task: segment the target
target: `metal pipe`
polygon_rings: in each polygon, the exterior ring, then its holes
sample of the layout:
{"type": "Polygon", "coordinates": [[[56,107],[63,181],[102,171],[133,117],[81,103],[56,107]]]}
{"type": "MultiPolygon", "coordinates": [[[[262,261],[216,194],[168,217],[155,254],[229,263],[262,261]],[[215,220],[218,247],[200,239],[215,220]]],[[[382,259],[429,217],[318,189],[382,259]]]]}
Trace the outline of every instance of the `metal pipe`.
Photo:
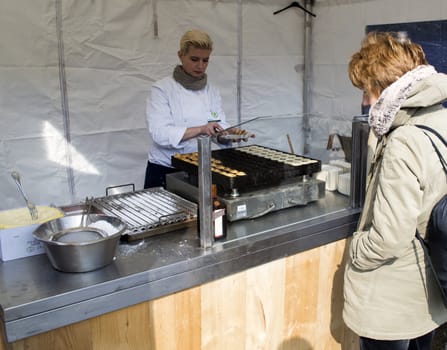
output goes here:
{"type": "Polygon", "coordinates": [[[212,181],[211,170],[211,140],[210,136],[198,136],[198,181],[199,203],[199,211],[198,215],[200,223],[199,230],[200,244],[202,248],[210,248],[213,244],[212,219],[211,185],[212,181]]]}

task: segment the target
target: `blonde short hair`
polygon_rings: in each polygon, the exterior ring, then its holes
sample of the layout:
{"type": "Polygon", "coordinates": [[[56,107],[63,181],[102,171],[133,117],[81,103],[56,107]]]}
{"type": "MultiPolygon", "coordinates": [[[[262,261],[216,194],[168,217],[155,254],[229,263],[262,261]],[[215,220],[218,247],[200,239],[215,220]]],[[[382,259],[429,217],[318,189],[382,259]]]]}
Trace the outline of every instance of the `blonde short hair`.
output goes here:
{"type": "Polygon", "coordinates": [[[425,54],[421,46],[413,42],[400,33],[388,32],[370,32],[362,41],[361,49],[353,55],[349,63],[349,76],[353,85],[371,95],[379,96],[381,92],[407,72],[421,65],[427,64],[425,54]]]}
{"type": "Polygon", "coordinates": [[[187,54],[191,47],[203,49],[212,50],[213,48],[213,43],[210,37],[207,33],[197,29],[193,29],[188,31],[184,33],[180,41],[180,53],[183,55],[187,54]]]}

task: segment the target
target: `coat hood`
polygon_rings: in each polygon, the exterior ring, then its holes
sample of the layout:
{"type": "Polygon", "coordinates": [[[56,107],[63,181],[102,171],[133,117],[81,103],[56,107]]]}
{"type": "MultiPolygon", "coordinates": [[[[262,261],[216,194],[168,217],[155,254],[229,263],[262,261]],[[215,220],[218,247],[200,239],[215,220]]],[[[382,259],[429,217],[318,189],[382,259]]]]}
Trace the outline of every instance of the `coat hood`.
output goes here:
{"type": "Polygon", "coordinates": [[[391,126],[390,131],[408,122],[410,118],[412,118],[420,108],[425,108],[432,107],[435,109],[443,109],[442,103],[447,101],[447,75],[443,73],[437,73],[422,80],[415,85],[410,92],[407,98],[403,103],[400,110],[399,110],[394,119],[391,126]]]}
{"type": "Polygon", "coordinates": [[[437,73],[422,80],[416,84],[409,94],[406,100],[402,105],[402,108],[414,108],[427,107],[442,103],[447,100],[447,75],[442,73],[437,73]]]}

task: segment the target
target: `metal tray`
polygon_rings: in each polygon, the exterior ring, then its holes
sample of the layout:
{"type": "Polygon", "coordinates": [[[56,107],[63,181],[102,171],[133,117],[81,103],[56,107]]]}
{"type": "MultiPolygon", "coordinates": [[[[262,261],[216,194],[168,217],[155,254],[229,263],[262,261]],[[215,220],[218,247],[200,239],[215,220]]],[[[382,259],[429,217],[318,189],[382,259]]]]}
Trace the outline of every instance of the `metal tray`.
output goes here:
{"type": "MultiPolygon", "coordinates": [[[[173,231],[197,225],[197,204],[189,201],[160,187],[156,187],[137,191],[122,193],[96,198],[91,198],[91,213],[101,213],[106,215],[118,217],[127,225],[127,229],[122,236],[122,240],[126,241],[130,241],[173,231]]],[[[77,214],[87,211],[88,205],[83,204],[62,208],[68,215],[76,213],[77,214]]]]}
{"type": "MultiPolygon", "coordinates": [[[[233,189],[237,189],[242,192],[278,185],[289,179],[305,175],[310,175],[321,170],[321,162],[315,159],[281,151],[258,145],[252,145],[227,149],[215,150],[211,152],[211,160],[212,182],[218,186],[220,191],[230,193],[233,189]]],[[[184,170],[190,174],[197,176],[198,172],[198,152],[186,154],[176,154],[171,158],[171,162],[174,167],[180,170],[184,170]]]]}

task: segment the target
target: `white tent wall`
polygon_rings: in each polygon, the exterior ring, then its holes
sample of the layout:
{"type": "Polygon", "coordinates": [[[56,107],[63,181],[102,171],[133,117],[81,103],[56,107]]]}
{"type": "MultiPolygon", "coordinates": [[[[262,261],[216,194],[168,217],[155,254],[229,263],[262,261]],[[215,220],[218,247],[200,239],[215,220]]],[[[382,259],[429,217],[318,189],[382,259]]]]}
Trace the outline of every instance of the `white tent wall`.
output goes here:
{"type": "MultiPolygon", "coordinates": [[[[184,31],[193,27],[206,29],[216,43],[208,71],[210,80],[220,88],[227,117],[230,122],[238,122],[242,118],[268,114],[297,115],[301,107],[300,77],[293,68],[302,62],[302,47],[298,30],[302,24],[302,14],[286,14],[280,19],[273,17],[273,11],[287,5],[289,1],[279,1],[273,6],[270,1],[210,0],[99,0],[85,2],[55,0],[5,1],[0,6],[0,94],[2,127],[0,133],[0,191],[3,195],[0,210],[23,206],[23,202],[10,176],[12,170],[19,170],[26,191],[31,199],[38,204],[62,205],[81,201],[87,196],[104,196],[106,187],[134,183],[137,189],[142,187],[147,157],[146,100],[151,83],[169,74],[177,63],[178,42],[184,31]]],[[[275,140],[271,132],[264,137],[275,140]]]]}
{"type": "Polygon", "coordinates": [[[359,49],[367,25],[438,20],[447,18],[447,0],[428,0],[424,1],[408,0],[316,0],[314,7],[317,17],[314,21],[312,41],[312,85],[310,98],[312,115],[310,119],[311,138],[311,147],[310,151],[314,157],[325,159],[328,155],[325,147],[329,134],[334,132],[344,135],[350,135],[352,117],[360,114],[362,93],[352,86],[347,75],[347,65],[352,54],[359,49]]]}
{"type": "MultiPolygon", "coordinates": [[[[273,12],[289,5],[290,0],[109,0],[75,1],[71,0],[2,1],[0,10],[0,188],[3,197],[0,210],[24,206],[10,175],[12,169],[21,172],[25,190],[36,203],[62,205],[81,201],[87,196],[104,196],[106,187],[134,182],[137,189],[142,187],[147,156],[146,100],[150,86],[154,81],[171,73],[177,60],[178,40],[185,30],[196,27],[208,30],[216,45],[208,71],[209,78],[221,91],[225,111],[231,123],[262,115],[271,115],[275,122],[264,129],[259,127],[257,141],[287,150],[286,134],[290,135],[296,152],[303,152],[303,138],[301,128],[303,101],[304,13],[296,7],[273,16],[273,12]]],[[[351,117],[359,112],[361,93],[351,86],[346,73],[349,57],[358,47],[366,25],[370,24],[441,19],[447,15],[446,0],[428,0],[423,3],[413,0],[378,1],[316,0],[313,9],[317,16],[313,21],[311,95],[311,156],[326,158],[325,146],[329,132],[349,133],[351,117]]]]}

